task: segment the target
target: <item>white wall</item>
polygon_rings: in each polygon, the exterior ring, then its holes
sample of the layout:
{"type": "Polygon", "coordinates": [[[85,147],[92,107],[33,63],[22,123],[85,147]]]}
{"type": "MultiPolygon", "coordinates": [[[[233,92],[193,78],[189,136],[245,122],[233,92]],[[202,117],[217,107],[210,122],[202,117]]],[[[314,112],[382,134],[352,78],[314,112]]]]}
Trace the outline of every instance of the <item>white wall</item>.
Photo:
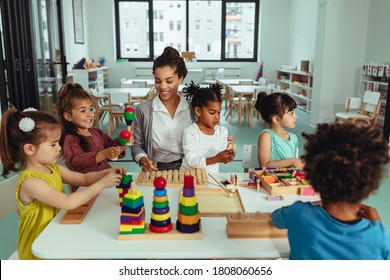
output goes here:
{"type": "Polygon", "coordinates": [[[368,25],[368,13],[370,0],[321,0],[319,4],[316,42],[313,93],[312,101],[313,101],[312,111],[310,122],[314,124],[328,120],[333,120],[336,112],[342,110],[347,96],[357,96],[359,93],[359,88],[360,68],[363,63],[365,51],[368,25]]]}
{"type": "Polygon", "coordinates": [[[78,62],[83,57],[89,58],[89,47],[87,33],[88,35],[88,25],[85,23],[88,22],[88,14],[86,10],[85,0],[83,1],[84,29],[84,38],[85,44],[76,44],[74,38],[74,32],[73,9],[72,0],[63,0],[63,8],[64,30],[65,46],[66,50],[67,62],[69,62],[68,69],[68,73],[72,69],[74,64],[78,62]]]}

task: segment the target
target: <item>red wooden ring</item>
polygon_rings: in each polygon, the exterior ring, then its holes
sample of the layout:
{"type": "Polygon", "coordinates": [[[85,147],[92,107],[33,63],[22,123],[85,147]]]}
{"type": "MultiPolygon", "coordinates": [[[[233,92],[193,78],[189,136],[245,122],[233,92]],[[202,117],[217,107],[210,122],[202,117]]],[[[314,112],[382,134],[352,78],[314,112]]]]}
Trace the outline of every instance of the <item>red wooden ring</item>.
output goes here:
{"type": "Polygon", "coordinates": [[[165,233],[170,231],[171,229],[172,231],[172,223],[168,224],[167,226],[161,227],[153,226],[151,223],[149,226],[150,231],[157,233],[165,233]]]}

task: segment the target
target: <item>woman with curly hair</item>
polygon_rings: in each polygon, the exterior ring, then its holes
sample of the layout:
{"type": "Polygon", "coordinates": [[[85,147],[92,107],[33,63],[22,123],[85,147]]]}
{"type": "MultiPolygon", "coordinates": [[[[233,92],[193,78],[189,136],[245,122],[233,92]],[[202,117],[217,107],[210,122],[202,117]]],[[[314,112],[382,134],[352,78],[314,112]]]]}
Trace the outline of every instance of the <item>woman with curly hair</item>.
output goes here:
{"type": "Polygon", "coordinates": [[[358,127],[352,124],[346,123],[344,124],[318,124],[316,133],[312,135],[302,134],[307,141],[305,145],[306,154],[301,157],[305,162],[306,177],[321,198],[321,203],[296,202],[290,206],[283,207],[273,212],[272,221],[276,227],[288,229],[288,237],[291,249],[290,259],[349,259],[353,260],[362,259],[390,259],[390,233],[381,222],[377,210],[362,203],[366,199],[378,189],[383,174],[384,166],[389,160],[388,147],[378,130],[364,127],[358,127]]]}

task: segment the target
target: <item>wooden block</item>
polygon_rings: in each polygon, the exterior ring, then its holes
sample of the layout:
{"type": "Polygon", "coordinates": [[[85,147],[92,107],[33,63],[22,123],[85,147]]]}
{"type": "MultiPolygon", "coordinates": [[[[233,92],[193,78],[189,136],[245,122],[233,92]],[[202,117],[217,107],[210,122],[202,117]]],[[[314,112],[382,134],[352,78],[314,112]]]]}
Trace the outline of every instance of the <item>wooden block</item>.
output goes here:
{"type": "Polygon", "coordinates": [[[227,232],[228,238],[287,238],[287,230],[277,229],[272,223],[271,213],[262,213],[258,212],[254,213],[246,213],[238,212],[231,214],[227,214],[227,232]]]}
{"type": "Polygon", "coordinates": [[[157,233],[150,231],[149,226],[149,224],[146,224],[145,234],[118,234],[117,239],[120,240],[201,240],[202,238],[202,230],[199,231],[194,233],[189,234],[187,233],[182,233],[176,230],[176,224],[174,223],[171,225],[173,226],[171,231],[164,233],[157,233]]]}
{"type": "Polygon", "coordinates": [[[72,210],[68,210],[65,214],[60,220],[60,224],[81,224],[81,223],[87,214],[90,208],[91,208],[97,197],[96,195],[95,197],[85,204],[77,208],[72,210]]]}

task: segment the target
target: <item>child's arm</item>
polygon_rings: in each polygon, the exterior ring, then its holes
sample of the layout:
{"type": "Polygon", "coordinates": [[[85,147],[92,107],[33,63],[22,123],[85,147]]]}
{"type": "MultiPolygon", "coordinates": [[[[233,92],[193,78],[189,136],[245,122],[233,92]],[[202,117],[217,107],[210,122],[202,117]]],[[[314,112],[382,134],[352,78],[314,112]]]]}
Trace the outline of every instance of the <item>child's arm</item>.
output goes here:
{"type": "Polygon", "coordinates": [[[376,208],[374,208],[363,204],[359,207],[358,211],[358,215],[363,218],[367,219],[371,221],[379,221],[381,220],[376,208]]]}
{"type": "Polygon", "coordinates": [[[89,172],[84,174],[79,172],[72,171],[67,168],[63,166],[59,166],[59,167],[61,171],[61,175],[63,182],[68,184],[80,186],[88,186],[96,182],[109,174],[113,173],[123,175],[121,174],[126,174],[126,170],[122,167],[118,166],[98,171],[89,172]]]}
{"type": "Polygon", "coordinates": [[[298,158],[288,158],[280,160],[270,161],[272,145],[272,137],[268,132],[265,132],[261,133],[258,139],[258,158],[259,166],[262,167],[267,167],[282,168],[292,166],[302,169],[304,165],[303,164],[302,160],[298,158]]]}
{"type": "Polygon", "coordinates": [[[107,187],[111,187],[115,185],[119,185],[122,179],[122,175],[111,172],[95,183],[83,190],[73,193],[68,196],[64,193],[52,187],[44,180],[37,178],[30,178],[25,180],[21,185],[19,195],[22,202],[28,204],[35,200],[41,201],[43,203],[59,209],[70,210],[79,207],[94,197],[103,189],[107,187]]]}

